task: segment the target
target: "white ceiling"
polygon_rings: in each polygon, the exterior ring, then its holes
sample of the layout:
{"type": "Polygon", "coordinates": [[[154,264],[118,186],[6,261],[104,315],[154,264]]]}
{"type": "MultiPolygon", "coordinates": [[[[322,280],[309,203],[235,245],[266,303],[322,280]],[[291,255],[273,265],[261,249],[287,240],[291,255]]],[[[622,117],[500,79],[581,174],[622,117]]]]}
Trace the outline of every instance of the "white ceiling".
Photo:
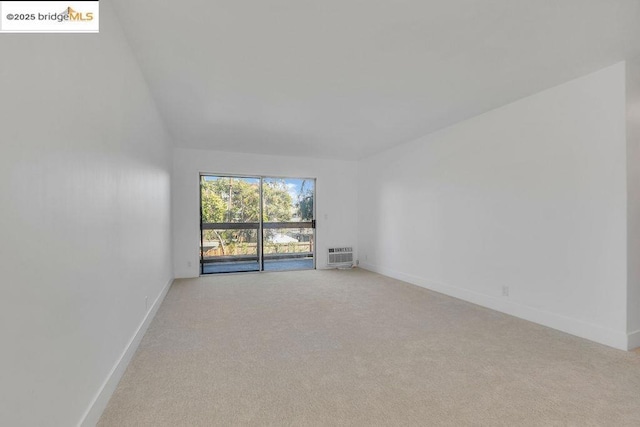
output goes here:
{"type": "Polygon", "coordinates": [[[114,0],[122,24],[177,146],[231,151],[351,159],[357,159],[416,138],[475,115],[606,66],[640,54],[640,0],[199,0],[114,0]]]}

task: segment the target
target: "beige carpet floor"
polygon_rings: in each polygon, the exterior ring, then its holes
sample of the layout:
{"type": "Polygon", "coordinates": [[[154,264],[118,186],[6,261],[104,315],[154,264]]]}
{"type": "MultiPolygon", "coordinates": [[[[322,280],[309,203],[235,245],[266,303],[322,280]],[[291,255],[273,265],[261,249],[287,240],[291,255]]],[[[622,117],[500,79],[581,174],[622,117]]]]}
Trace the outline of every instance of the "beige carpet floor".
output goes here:
{"type": "Polygon", "coordinates": [[[237,425],[308,426],[425,426],[640,426],[640,353],[619,351],[376,274],[357,269],[346,271],[311,271],[217,276],[175,281],[99,422],[99,426],[218,426],[237,425]]]}

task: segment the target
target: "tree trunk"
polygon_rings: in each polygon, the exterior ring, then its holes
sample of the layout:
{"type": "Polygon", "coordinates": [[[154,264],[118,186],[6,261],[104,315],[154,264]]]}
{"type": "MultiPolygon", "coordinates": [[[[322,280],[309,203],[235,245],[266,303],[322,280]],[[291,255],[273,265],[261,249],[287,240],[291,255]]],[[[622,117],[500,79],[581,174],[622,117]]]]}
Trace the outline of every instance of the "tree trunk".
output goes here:
{"type": "Polygon", "coordinates": [[[213,230],[213,231],[216,235],[220,244],[222,251],[222,255],[225,255],[225,248],[224,243],[222,238],[216,230],[213,230]]]}

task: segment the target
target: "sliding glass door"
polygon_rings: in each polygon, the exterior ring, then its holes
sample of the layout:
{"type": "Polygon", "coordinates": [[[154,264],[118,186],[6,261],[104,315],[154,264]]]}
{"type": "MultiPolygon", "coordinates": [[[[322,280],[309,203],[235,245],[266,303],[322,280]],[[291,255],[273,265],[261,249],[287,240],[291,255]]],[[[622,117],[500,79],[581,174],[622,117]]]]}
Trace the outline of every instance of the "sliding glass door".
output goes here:
{"type": "Polygon", "coordinates": [[[315,228],[314,207],[315,180],[303,179],[263,178],[263,270],[314,269],[315,228]]]}
{"type": "Polygon", "coordinates": [[[201,274],[271,270],[315,269],[315,223],[314,218],[315,180],[311,179],[201,175],[200,184],[201,218],[201,274]]]}
{"type": "Polygon", "coordinates": [[[261,206],[260,199],[260,179],[248,177],[231,177],[202,175],[200,184],[201,188],[201,273],[252,271],[259,271],[261,267],[259,240],[261,206]]]}

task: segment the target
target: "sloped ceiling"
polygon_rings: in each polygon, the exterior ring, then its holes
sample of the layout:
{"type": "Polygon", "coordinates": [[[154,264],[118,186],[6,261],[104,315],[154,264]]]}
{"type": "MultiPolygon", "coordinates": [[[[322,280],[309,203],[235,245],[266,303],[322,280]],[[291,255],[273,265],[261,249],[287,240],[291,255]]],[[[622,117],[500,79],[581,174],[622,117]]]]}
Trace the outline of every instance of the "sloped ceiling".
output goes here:
{"type": "Polygon", "coordinates": [[[640,0],[283,0],[183,0],[175,3],[164,0],[113,0],[122,24],[177,146],[244,152],[349,159],[358,159],[410,140],[536,92],[640,54],[640,0]]]}

